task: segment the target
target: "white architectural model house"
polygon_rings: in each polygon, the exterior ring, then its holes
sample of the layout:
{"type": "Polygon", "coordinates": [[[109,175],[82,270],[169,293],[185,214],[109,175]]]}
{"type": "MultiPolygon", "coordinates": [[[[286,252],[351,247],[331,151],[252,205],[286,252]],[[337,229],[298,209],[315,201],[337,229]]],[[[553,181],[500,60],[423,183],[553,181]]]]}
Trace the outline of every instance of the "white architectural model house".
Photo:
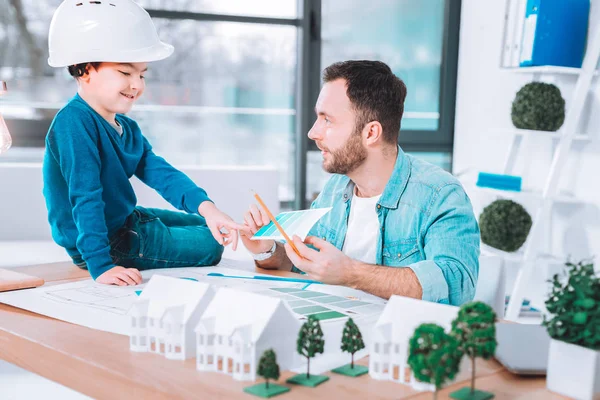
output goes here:
{"type": "Polygon", "coordinates": [[[410,385],[417,390],[434,390],[434,386],[416,381],[407,363],[409,352],[409,341],[417,327],[423,323],[434,323],[443,327],[446,332],[450,331],[452,320],[457,317],[459,307],[435,303],[398,296],[392,296],[374,327],[369,353],[369,373],[372,378],[379,380],[387,380],[410,385]]]}
{"type": "Polygon", "coordinates": [[[249,292],[238,291],[230,288],[221,288],[217,292],[213,300],[206,310],[196,328],[197,340],[197,369],[203,371],[216,371],[230,375],[237,380],[256,380],[257,362],[265,350],[271,349],[275,351],[280,370],[290,369],[296,359],[296,340],[301,323],[283,301],[275,297],[271,297],[249,292]]]}
{"type": "Polygon", "coordinates": [[[158,275],[154,274],[128,313],[131,317],[130,350],[142,352],[150,351],[165,355],[166,358],[181,360],[195,356],[195,340],[194,329],[208,305],[214,296],[214,289],[208,284],[190,280],[158,275]]]}

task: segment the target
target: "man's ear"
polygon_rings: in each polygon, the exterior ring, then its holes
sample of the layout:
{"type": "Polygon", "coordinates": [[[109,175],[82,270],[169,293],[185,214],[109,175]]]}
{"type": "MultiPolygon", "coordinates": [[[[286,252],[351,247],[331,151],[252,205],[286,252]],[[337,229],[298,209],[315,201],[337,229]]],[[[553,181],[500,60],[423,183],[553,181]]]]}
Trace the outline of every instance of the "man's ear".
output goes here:
{"type": "Polygon", "coordinates": [[[363,136],[366,140],[366,145],[372,145],[376,143],[379,143],[383,141],[383,130],[381,125],[379,121],[371,121],[364,126],[363,132],[363,136]]]}

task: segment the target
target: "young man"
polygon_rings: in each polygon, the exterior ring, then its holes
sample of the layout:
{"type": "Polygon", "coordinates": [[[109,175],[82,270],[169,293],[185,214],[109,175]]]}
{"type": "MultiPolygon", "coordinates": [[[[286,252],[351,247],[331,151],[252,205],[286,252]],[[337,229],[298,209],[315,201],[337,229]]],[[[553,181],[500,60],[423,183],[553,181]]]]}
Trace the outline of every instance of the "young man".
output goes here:
{"type": "Polygon", "coordinates": [[[294,242],[302,257],[297,256],[289,245],[283,246],[272,241],[250,241],[249,237],[270,220],[254,204],[245,215],[245,230],[241,232],[244,245],[254,254],[257,264],[262,268],[298,269],[306,273],[308,277],[325,283],[348,286],[386,298],[396,294],[435,302],[459,305],[473,298],[478,277],[479,231],[469,199],[456,179],[439,168],[404,153],[397,144],[407,87],[384,63],[375,61],[349,61],[332,64],[324,71],[323,84],[315,109],[318,117],[308,135],[322,152],[324,169],[333,175],[313,204],[313,208],[332,207],[331,211],[314,226],[304,243],[296,236],[294,242]]]}
{"type": "Polygon", "coordinates": [[[97,2],[65,0],[56,11],[51,22],[49,36],[50,66],[67,68],[77,82],[77,94],[58,112],[49,129],[43,168],[45,196],[54,240],[64,247],[77,265],[87,269],[99,284],[134,285],[142,282],[141,269],[213,265],[218,263],[223,251],[223,244],[237,244],[237,224],[214,206],[203,189],[197,186],[184,174],[155,154],[136,122],[125,115],[144,92],[147,63],[166,58],[172,54],[173,47],[161,42],[148,13],[131,0],[117,0],[97,2]],[[129,180],[134,175],[159,192],[171,205],[189,214],[136,207],[136,197],[129,180]]]}

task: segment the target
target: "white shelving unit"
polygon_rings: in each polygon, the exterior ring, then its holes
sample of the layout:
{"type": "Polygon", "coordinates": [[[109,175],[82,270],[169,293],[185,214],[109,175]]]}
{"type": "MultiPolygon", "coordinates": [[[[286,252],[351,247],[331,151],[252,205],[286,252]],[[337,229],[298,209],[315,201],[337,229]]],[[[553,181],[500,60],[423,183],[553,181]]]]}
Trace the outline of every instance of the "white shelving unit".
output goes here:
{"type": "MultiPolygon", "coordinates": [[[[542,192],[530,191],[526,190],[522,191],[513,191],[482,187],[474,187],[475,190],[481,193],[487,193],[496,197],[499,198],[509,199],[519,203],[526,202],[540,202],[544,200],[542,192]]],[[[567,194],[557,194],[550,198],[551,201],[556,204],[575,204],[582,205],[587,203],[583,200],[567,194]]]]}
{"type": "MultiPolygon", "coordinates": [[[[535,74],[544,75],[548,74],[557,75],[571,75],[575,76],[580,74],[582,70],[581,68],[566,67],[556,66],[533,66],[531,67],[514,67],[502,68],[505,70],[511,72],[529,74],[535,74]]],[[[598,75],[598,72],[596,69],[593,73],[594,77],[598,75]]]]}
{"type": "MultiPolygon", "coordinates": [[[[581,68],[571,68],[548,66],[543,67],[505,68],[509,72],[532,74],[532,80],[542,80],[551,81],[558,76],[570,75],[577,78],[574,90],[570,99],[563,127],[557,132],[548,132],[521,130],[515,129],[511,131],[513,135],[511,144],[508,150],[504,165],[504,174],[513,174],[513,168],[518,157],[524,137],[528,135],[538,135],[556,141],[549,171],[542,192],[513,192],[489,189],[480,189],[494,192],[500,197],[522,200],[536,200],[536,204],[531,231],[527,240],[520,252],[513,254],[495,251],[496,255],[501,255],[507,260],[518,262],[521,264],[510,298],[505,317],[509,320],[518,320],[521,305],[528,292],[528,286],[540,283],[532,281],[536,262],[542,259],[560,261],[560,255],[548,256],[547,251],[540,244],[546,222],[550,219],[553,206],[558,203],[585,204],[582,200],[559,193],[558,187],[559,179],[569,156],[573,142],[587,143],[591,137],[575,131],[579,125],[584,105],[591,88],[593,79],[599,73],[596,69],[600,55],[600,28],[590,42],[581,68]]],[[[482,252],[489,251],[489,247],[482,252]]]]}

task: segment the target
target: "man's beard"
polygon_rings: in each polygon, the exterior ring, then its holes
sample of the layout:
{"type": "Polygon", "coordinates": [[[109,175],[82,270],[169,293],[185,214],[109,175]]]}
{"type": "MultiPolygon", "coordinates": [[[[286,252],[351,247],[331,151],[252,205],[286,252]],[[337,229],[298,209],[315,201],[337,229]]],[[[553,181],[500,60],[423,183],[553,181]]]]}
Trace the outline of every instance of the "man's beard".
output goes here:
{"type": "Polygon", "coordinates": [[[355,131],[349,138],[341,149],[333,151],[329,151],[330,155],[330,162],[323,160],[323,167],[326,172],[336,174],[342,174],[346,175],[360,166],[367,159],[367,151],[362,142],[361,131],[355,131]]]}

